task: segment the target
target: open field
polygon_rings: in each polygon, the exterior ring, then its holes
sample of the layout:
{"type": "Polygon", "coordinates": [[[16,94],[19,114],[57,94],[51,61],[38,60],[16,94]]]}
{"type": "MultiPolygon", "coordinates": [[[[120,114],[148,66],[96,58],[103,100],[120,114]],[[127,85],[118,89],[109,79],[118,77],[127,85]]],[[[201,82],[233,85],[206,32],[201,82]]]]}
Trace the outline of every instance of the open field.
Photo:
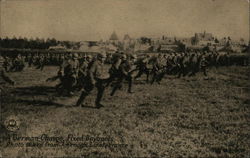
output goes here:
{"type": "MultiPolygon", "coordinates": [[[[111,147],[106,148],[98,147],[85,148],[69,147],[32,147],[7,147],[5,141],[1,142],[1,149],[3,157],[19,157],[43,156],[45,157],[89,155],[89,157],[101,157],[105,156],[110,157],[126,156],[137,157],[196,157],[250,157],[250,96],[249,67],[240,67],[232,66],[209,70],[209,78],[205,80],[201,73],[194,77],[178,79],[172,76],[167,76],[160,85],[157,84],[153,85],[143,84],[144,77],[137,82],[134,88],[135,94],[130,94],[126,93],[127,84],[113,97],[109,96],[110,89],[107,89],[103,100],[104,108],[98,109],[92,108],[96,91],[92,95],[88,97],[86,103],[89,107],[72,107],[75,103],[79,95],[69,98],[63,97],[58,97],[53,87],[57,82],[45,82],[46,78],[56,75],[56,67],[45,67],[44,71],[36,70],[32,68],[26,68],[24,72],[20,73],[10,73],[10,76],[17,82],[14,87],[6,88],[2,98],[2,113],[4,118],[10,115],[15,115],[21,120],[20,129],[14,133],[23,136],[39,136],[43,134],[50,136],[60,136],[67,137],[68,133],[76,136],[87,135],[94,137],[111,137],[114,144],[128,144],[125,148],[111,147]]],[[[1,129],[1,136],[10,132],[1,129]]]]}

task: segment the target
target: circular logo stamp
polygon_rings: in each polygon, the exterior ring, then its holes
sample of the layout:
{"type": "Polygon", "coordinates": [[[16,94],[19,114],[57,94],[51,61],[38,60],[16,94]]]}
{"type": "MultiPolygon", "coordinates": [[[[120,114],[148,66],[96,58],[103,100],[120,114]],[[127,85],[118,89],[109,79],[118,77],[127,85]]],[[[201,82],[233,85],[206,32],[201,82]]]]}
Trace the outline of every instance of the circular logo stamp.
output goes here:
{"type": "Polygon", "coordinates": [[[7,117],[4,122],[4,124],[7,130],[14,132],[15,131],[19,129],[20,125],[20,119],[16,116],[12,115],[8,117],[7,117]]]}

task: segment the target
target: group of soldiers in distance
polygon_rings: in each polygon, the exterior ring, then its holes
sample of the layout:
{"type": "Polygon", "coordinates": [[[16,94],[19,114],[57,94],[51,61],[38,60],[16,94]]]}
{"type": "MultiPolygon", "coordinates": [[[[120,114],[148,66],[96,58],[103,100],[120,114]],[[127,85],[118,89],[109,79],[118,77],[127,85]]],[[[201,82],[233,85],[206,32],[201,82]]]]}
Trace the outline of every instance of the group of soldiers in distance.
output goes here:
{"type": "MultiPolygon", "coordinates": [[[[76,91],[81,91],[81,95],[77,101],[75,106],[82,106],[85,99],[93,90],[96,86],[97,90],[97,94],[95,102],[96,108],[104,107],[101,102],[106,87],[111,86],[110,96],[115,95],[116,91],[121,89],[124,83],[128,83],[128,93],[133,93],[133,83],[144,74],[146,75],[146,82],[150,84],[156,83],[160,84],[165,75],[176,75],[177,78],[188,76],[195,76],[197,72],[201,72],[207,77],[207,68],[210,67],[226,66],[230,65],[229,53],[220,54],[215,51],[199,51],[189,50],[191,51],[179,53],[175,52],[168,54],[159,53],[157,54],[143,54],[138,56],[134,53],[126,54],[122,51],[118,51],[113,54],[99,53],[95,55],[91,55],[72,53],[56,55],[49,54],[45,55],[42,54],[38,55],[27,55],[25,56],[17,55],[17,57],[12,59],[12,63],[18,63],[14,67],[22,65],[22,69],[17,69],[21,72],[24,67],[24,62],[27,62],[29,67],[33,65],[38,69],[43,70],[43,66],[50,64],[59,65],[59,69],[57,75],[49,78],[45,81],[49,82],[57,80],[61,81],[56,86],[56,90],[60,95],[73,96],[76,91]]],[[[11,71],[13,66],[6,67],[12,64],[5,64],[9,58],[0,56],[1,74],[2,78],[13,85],[15,83],[6,75],[5,71],[11,71]]]]}
{"type": "Polygon", "coordinates": [[[22,71],[24,68],[26,64],[25,64],[26,62],[29,67],[34,66],[38,69],[43,70],[44,66],[49,65],[60,65],[64,60],[64,56],[63,54],[57,55],[59,54],[38,54],[38,53],[33,55],[31,54],[23,55],[19,54],[15,57],[13,58],[6,56],[4,57],[4,61],[3,66],[7,72],[13,72],[22,71]]]}

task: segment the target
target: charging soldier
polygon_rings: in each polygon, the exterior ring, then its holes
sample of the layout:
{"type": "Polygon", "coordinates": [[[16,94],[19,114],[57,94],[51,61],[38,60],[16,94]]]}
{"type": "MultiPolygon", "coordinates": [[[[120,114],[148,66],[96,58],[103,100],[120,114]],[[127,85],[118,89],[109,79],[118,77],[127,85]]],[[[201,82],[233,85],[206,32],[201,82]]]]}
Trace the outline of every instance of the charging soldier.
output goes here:
{"type": "Polygon", "coordinates": [[[135,80],[136,79],[142,76],[142,74],[143,74],[145,73],[147,77],[146,80],[147,83],[149,80],[149,75],[152,68],[151,66],[150,68],[150,62],[149,64],[150,60],[150,55],[147,55],[146,57],[142,59],[137,61],[137,66],[139,70],[138,74],[135,76],[135,80]]]}
{"type": "Polygon", "coordinates": [[[79,65],[78,58],[78,54],[75,53],[73,56],[73,58],[68,60],[67,66],[64,69],[64,75],[65,81],[64,79],[65,83],[64,84],[67,91],[68,95],[73,95],[73,89],[76,84],[77,76],[78,78],[79,65]]]}
{"type": "Polygon", "coordinates": [[[159,54],[154,63],[152,73],[153,77],[152,75],[151,85],[152,84],[156,81],[159,85],[160,83],[160,82],[164,76],[165,74],[165,70],[167,62],[165,58],[164,58],[162,54],[159,54]]]}
{"type": "Polygon", "coordinates": [[[93,91],[94,87],[98,88],[97,89],[97,96],[95,102],[96,108],[100,108],[104,106],[100,103],[104,93],[105,87],[106,82],[109,77],[109,75],[104,66],[104,63],[106,59],[106,54],[102,53],[100,53],[97,55],[97,59],[91,63],[90,62],[89,69],[87,75],[86,80],[84,83],[84,89],[81,94],[81,95],[76,104],[76,106],[81,106],[87,96],[93,91]]]}
{"type": "Polygon", "coordinates": [[[200,66],[200,70],[203,72],[204,76],[207,76],[207,71],[206,71],[208,63],[206,60],[205,56],[204,55],[201,57],[200,66]]]}
{"type": "Polygon", "coordinates": [[[3,66],[6,72],[8,72],[10,69],[12,65],[12,63],[9,57],[6,56],[4,61],[3,66]]]}
{"type": "Polygon", "coordinates": [[[183,74],[183,78],[184,77],[187,75],[189,66],[189,60],[190,62],[189,57],[187,53],[183,53],[182,57],[181,55],[180,64],[180,68],[178,78],[180,78],[183,74]]]}
{"type": "Polygon", "coordinates": [[[125,62],[127,57],[126,56],[125,54],[120,54],[116,56],[111,60],[113,61],[111,67],[109,71],[110,76],[109,80],[107,84],[107,86],[112,82],[113,82],[119,79],[120,75],[120,70],[119,70],[121,63],[125,62]]]}
{"type": "Polygon", "coordinates": [[[114,86],[110,95],[113,96],[118,89],[121,89],[122,85],[124,80],[127,80],[128,82],[128,93],[133,93],[132,88],[134,76],[133,78],[133,71],[134,73],[136,69],[137,70],[134,64],[136,59],[136,55],[131,55],[131,58],[124,61],[120,64],[119,68],[119,72],[118,79],[114,86]]]}
{"type": "Polygon", "coordinates": [[[5,84],[3,83],[7,82],[12,85],[14,85],[14,81],[8,76],[7,75],[5,70],[3,66],[4,59],[1,55],[0,57],[0,87],[1,89],[1,84],[5,84]]]}
{"type": "Polygon", "coordinates": [[[190,68],[191,74],[190,72],[189,76],[196,76],[194,75],[198,72],[198,68],[197,64],[198,60],[197,55],[193,53],[191,56],[190,61],[190,68]]]}
{"type": "Polygon", "coordinates": [[[83,89],[84,83],[85,81],[87,76],[88,70],[91,60],[91,56],[86,56],[85,54],[84,59],[83,57],[79,68],[77,83],[77,88],[79,88],[79,91],[82,87],[83,89]]]}

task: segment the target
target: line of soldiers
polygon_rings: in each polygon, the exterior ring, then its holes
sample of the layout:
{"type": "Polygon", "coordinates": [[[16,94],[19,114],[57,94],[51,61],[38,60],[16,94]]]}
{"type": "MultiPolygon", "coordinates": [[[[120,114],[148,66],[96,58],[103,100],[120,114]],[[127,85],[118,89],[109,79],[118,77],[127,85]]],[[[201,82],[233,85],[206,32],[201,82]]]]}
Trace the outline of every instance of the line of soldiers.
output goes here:
{"type": "Polygon", "coordinates": [[[19,54],[16,56],[12,57],[8,56],[4,56],[4,67],[7,72],[13,72],[22,71],[25,67],[27,65],[29,67],[33,66],[37,69],[43,70],[43,68],[47,65],[55,65],[53,66],[60,65],[65,59],[65,54],[52,54],[48,53],[44,54],[40,54],[36,53],[37,54],[31,54],[23,55],[19,54]]]}
{"type": "Polygon", "coordinates": [[[25,61],[24,57],[19,54],[14,58],[11,58],[7,56],[3,57],[1,55],[1,57],[3,61],[3,65],[2,65],[4,68],[6,72],[18,72],[23,71],[23,70],[25,66],[25,61]]]}
{"type": "MultiPolygon", "coordinates": [[[[176,75],[178,78],[188,76],[193,76],[199,72],[203,72],[204,76],[207,76],[207,67],[214,67],[230,65],[230,59],[228,53],[220,54],[216,52],[210,52],[192,51],[184,53],[179,53],[161,54],[156,55],[144,54],[138,58],[135,54],[126,54],[122,52],[118,52],[112,55],[104,53],[99,53],[95,56],[86,55],[80,56],[76,53],[73,54],[61,55],[60,58],[58,74],[55,76],[47,79],[47,81],[51,81],[60,80],[59,84],[56,85],[57,92],[61,95],[73,96],[75,91],[82,91],[80,96],[75,106],[82,106],[85,99],[93,90],[95,86],[98,92],[95,103],[97,108],[102,107],[101,100],[106,87],[111,86],[110,96],[114,96],[117,91],[121,89],[124,83],[128,83],[128,93],[133,93],[133,83],[144,74],[146,74],[147,78],[146,82],[152,84],[156,82],[159,84],[165,75],[176,75]]],[[[44,58],[38,55],[38,59],[44,58]]],[[[11,80],[9,80],[12,84],[11,80]]]]}
{"type": "Polygon", "coordinates": [[[69,54],[61,64],[57,76],[48,79],[47,81],[53,81],[57,79],[61,81],[57,86],[58,92],[62,93],[66,91],[66,95],[70,96],[74,95],[74,91],[78,91],[83,89],[81,95],[76,104],[76,106],[81,106],[85,99],[92,91],[95,86],[98,92],[95,103],[97,108],[102,107],[101,100],[106,87],[111,86],[112,88],[110,96],[114,96],[117,91],[121,89],[124,83],[128,83],[128,93],[133,93],[132,86],[133,88],[133,82],[144,74],[147,74],[147,82],[152,84],[156,82],[160,84],[165,75],[175,75],[179,78],[183,76],[194,76],[197,72],[202,71],[205,77],[207,74],[207,67],[210,66],[227,65],[227,53],[222,56],[215,52],[200,52],[178,53],[173,53],[169,55],[158,54],[157,56],[146,55],[138,58],[135,54],[125,54],[122,52],[118,52],[111,56],[108,56],[104,53],[98,53],[96,57],[88,56],[81,57],[80,59],[78,54],[69,54]]]}
{"type": "MultiPolygon", "coordinates": [[[[37,53],[21,54],[17,54],[19,55],[13,57],[9,56],[4,56],[5,60],[4,62],[4,66],[6,71],[22,71],[26,65],[30,66],[29,67],[33,66],[41,70],[47,65],[52,65],[57,66],[55,65],[60,65],[68,58],[69,54],[72,54],[69,52],[65,53],[56,53],[58,54],[50,53],[37,53]]],[[[217,58],[215,63],[211,63],[218,66],[221,65],[230,65],[234,64],[241,65],[246,65],[245,60],[240,57],[233,57],[228,55],[228,53],[220,54],[216,52],[210,53],[210,55],[208,51],[204,53],[208,55],[207,59],[212,60],[208,58],[217,58]]],[[[107,54],[107,58],[105,62],[106,63],[112,63],[112,56],[111,54],[107,54]]],[[[185,53],[173,53],[169,55],[164,55],[167,56],[173,57],[176,56],[183,56],[181,55],[185,53]]],[[[190,50],[192,51],[187,53],[188,54],[195,54],[199,56],[200,52],[190,50]]],[[[80,53],[78,54],[80,58],[85,58],[83,57],[87,55],[85,54],[80,53]]],[[[175,61],[171,61],[175,63],[177,62],[175,61]]],[[[176,57],[174,58],[179,58],[180,57],[176,57]]],[[[172,59],[175,60],[177,59],[172,59]]]]}

